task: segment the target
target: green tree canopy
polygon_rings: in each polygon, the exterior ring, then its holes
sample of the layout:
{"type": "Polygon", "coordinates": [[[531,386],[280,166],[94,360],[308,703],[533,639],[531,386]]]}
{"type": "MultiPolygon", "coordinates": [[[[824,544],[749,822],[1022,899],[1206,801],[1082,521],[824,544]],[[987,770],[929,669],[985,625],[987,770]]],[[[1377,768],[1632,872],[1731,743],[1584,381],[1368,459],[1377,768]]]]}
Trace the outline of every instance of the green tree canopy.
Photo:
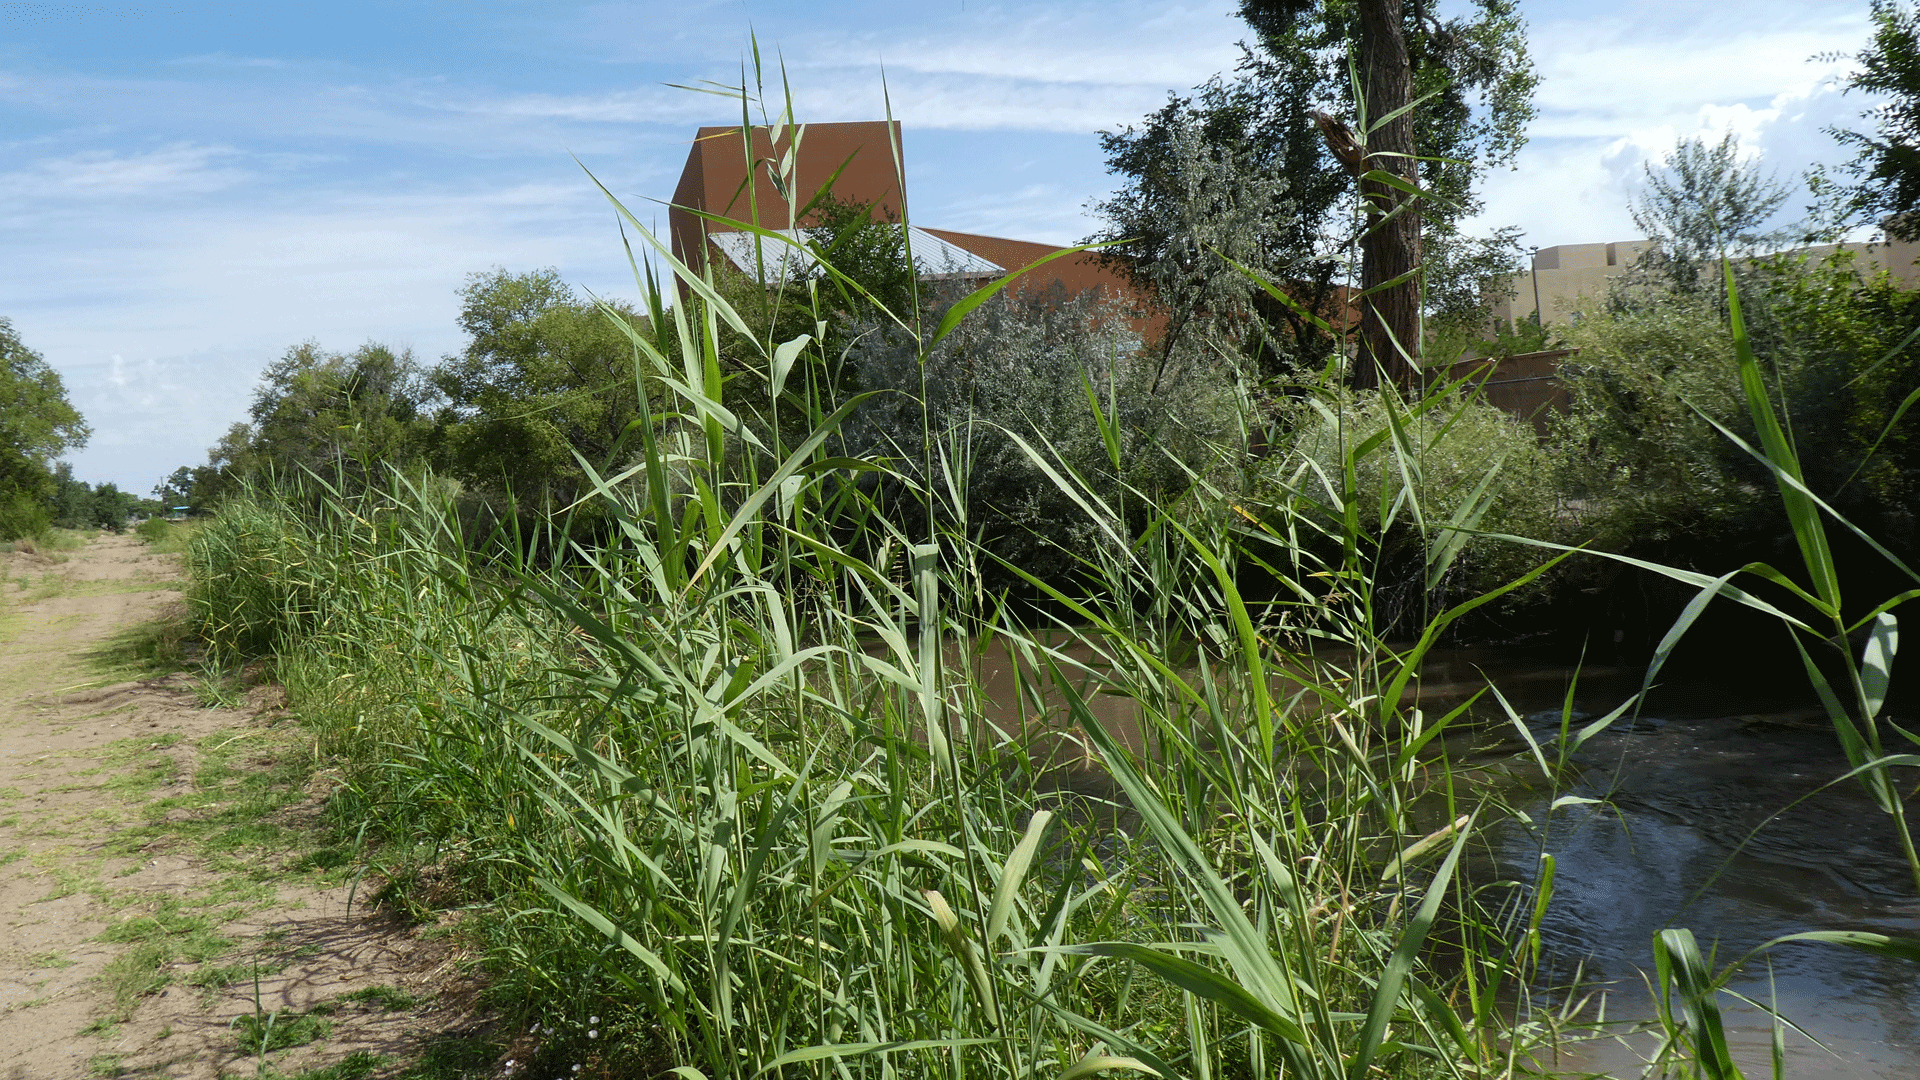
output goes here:
{"type": "Polygon", "coordinates": [[[381,461],[404,464],[421,456],[432,389],[410,352],[370,342],[349,354],[327,353],[310,340],[292,348],[263,372],[251,409],[254,454],[281,471],[302,465],[320,472],[330,468],[357,471],[381,461]]]}
{"type": "Polygon", "coordinates": [[[349,353],[329,352],[311,340],[292,347],[265,368],[256,387],[247,422],[234,423],[209,451],[205,465],[180,467],[152,490],[166,504],[210,508],[242,482],[271,475],[285,476],[307,468],[326,478],[361,484],[389,464],[407,468],[424,461],[432,448],[434,388],[410,352],[370,342],[349,353]]]}
{"type": "Polygon", "coordinates": [[[91,431],[67,398],[63,381],[42,356],[22,343],[10,320],[0,316],[0,538],[30,534],[45,526],[51,520],[51,503],[58,490],[51,466],[60,455],[84,445],[91,431]]]}
{"type": "Polygon", "coordinates": [[[1630,205],[1633,221],[1657,247],[1650,255],[1674,285],[1687,291],[1700,287],[1703,272],[1710,281],[1720,280],[1714,269],[1721,252],[1747,257],[1788,238],[1787,232],[1762,228],[1788,197],[1788,189],[1760,171],[1759,165],[1739,161],[1737,140],[1730,131],[1713,147],[1698,137],[1682,139],[1661,169],[1646,165],[1644,193],[1630,205]]]}
{"type": "MultiPolygon", "coordinates": [[[[1176,96],[1139,125],[1102,135],[1110,169],[1123,180],[1115,197],[1097,207],[1110,223],[1094,240],[1131,240],[1110,250],[1121,265],[1150,285],[1155,261],[1177,247],[1171,225],[1182,217],[1154,209],[1183,201],[1180,140],[1192,130],[1238,170],[1284,183],[1284,199],[1273,200],[1274,214],[1254,235],[1270,266],[1282,270],[1305,308],[1328,311],[1354,233],[1352,172],[1335,147],[1362,125],[1353,78],[1362,4],[1355,0],[1243,0],[1241,14],[1256,35],[1232,78],[1218,77],[1187,97],[1176,96]]],[[[1439,316],[1474,320],[1485,310],[1484,273],[1518,261],[1513,229],[1476,239],[1461,235],[1455,223],[1479,211],[1479,183],[1488,170],[1510,162],[1525,141],[1536,80],[1516,0],[1475,0],[1470,14],[1441,21],[1423,0],[1398,4],[1412,81],[1412,133],[1419,185],[1435,197],[1422,205],[1427,310],[1439,316]]],[[[1310,359],[1329,348],[1290,307],[1260,313],[1273,341],[1289,342],[1310,359]]]]}
{"type": "Polygon", "coordinates": [[[1920,239],[1920,9],[1889,0],[1873,0],[1871,8],[1875,36],[1855,58],[1860,66],[1846,78],[1846,89],[1887,96],[1885,101],[1862,115],[1874,123],[1871,132],[1836,127],[1827,129],[1843,144],[1855,148],[1856,156],[1849,168],[1856,181],[1847,192],[1854,211],[1878,219],[1889,234],[1900,240],[1920,239]]]}
{"type": "MultiPolygon", "coordinates": [[[[576,451],[597,467],[609,464],[629,427],[639,416],[634,346],[628,336],[595,303],[578,298],[553,268],[518,274],[501,269],[471,275],[461,293],[460,325],[470,339],[463,353],[445,358],[431,376],[446,403],[438,418],[445,466],[466,485],[561,505],[572,502],[585,478],[574,457],[576,451]]],[[[606,305],[642,333],[648,332],[645,318],[614,302],[606,305]]]]}

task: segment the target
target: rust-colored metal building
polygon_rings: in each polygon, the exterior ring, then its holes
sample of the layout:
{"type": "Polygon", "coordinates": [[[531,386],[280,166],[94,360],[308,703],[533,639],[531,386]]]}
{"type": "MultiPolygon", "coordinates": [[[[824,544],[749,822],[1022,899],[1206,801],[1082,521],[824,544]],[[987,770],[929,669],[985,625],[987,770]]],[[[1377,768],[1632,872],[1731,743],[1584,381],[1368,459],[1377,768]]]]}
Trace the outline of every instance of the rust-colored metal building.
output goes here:
{"type": "MultiPolygon", "coordinates": [[[[691,210],[756,224],[771,229],[807,228],[811,221],[788,221],[788,215],[807,204],[830,179],[839,201],[868,204],[877,220],[908,221],[899,182],[905,166],[900,122],[864,122],[813,124],[776,130],[761,125],[750,129],[751,146],[739,127],[700,127],[668,212],[672,244],[676,256],[698,270],[717,252],[742,269],[753,267],[751,242],[727,222],[702,219],[691,210]],[[783,195],[774,176],[791,171],[792,196],[783,195]]],[[[921,276],[990,280],[1027,267],[1064,248],[1056,245],[925,227],[913,222],[912,246],[921,276]]],[[[1144,313],[1133,320],[1135,329],[1150,335],[1162,321],[1126,279],[1091,253],[1079,252],[1056,259],[1022,278],[1013,288],[1078,295],[1092,289],[1144,313]]]]}

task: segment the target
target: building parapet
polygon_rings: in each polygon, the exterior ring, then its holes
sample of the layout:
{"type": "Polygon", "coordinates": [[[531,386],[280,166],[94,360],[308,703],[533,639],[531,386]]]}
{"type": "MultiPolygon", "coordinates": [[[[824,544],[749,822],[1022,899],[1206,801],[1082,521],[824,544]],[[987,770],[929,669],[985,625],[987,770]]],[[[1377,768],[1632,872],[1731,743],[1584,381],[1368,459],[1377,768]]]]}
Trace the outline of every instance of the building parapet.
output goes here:
{"type": "MultiPolygon", "coordinates": [[[[1617,242],[1561,245],[1536,250],[1528,270],[1507,277],[1512,295],[1495,303],[1492,316],[1500,322],[1509,323],[1539,316],[1541,323],[1565,322],[1582,301],[1603,298],[1612,281],[1628,270],[1653,244],[1644,238],[1617,242]]],[[[1852,243],[1796,249],[1795,253],[1823,259],[1842,249],[1856,254],[1856,265],[1863,277],[1886,269],[1903,288],[1920,288],[1919,244],[1890,241],[1870,244],[1852,243]]]]}

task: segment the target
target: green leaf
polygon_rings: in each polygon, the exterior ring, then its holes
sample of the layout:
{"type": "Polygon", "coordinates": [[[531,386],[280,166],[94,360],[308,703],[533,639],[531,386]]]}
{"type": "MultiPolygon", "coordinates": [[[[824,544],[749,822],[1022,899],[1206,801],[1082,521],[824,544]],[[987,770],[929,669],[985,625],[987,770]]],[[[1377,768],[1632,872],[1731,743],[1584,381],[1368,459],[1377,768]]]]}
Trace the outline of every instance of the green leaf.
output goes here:
{"type": "Polygon", "coordinates": [[[1051,811],[1039,810],[1033,813],[1023,838],[1007,858],[992,900],[987,925],[986,940],[990,950],[1005,929],[1019,891],[1052,816],[1051,811]]]}
{"type": "Polygon", "coordinates": [[[781,481],[804,467],[816,449],[825,442],[847,417],[876,392],[868,392],[853,396],[822,421],[808,437],[768,479],[744,501],[725,527],[709,546],[708,552],[689,579],[685,588],[691,588],[728,549],[730,541],[750,523],[764,504],[778,493],[781,481]]]}
{"type": "Polygon", "coordinates": [[[1659,992],[1664,1002],[1669,1000],[1670,987],[1677,985],[1681,998],[1681,1014],[1693,1047],[1696,1062],[1708,1080],[1743,1080],[1742,1073],[1733,1062],[1717,1000],[1718,982],[1712,978],[1690,929],[1674,928],[1659,931],[1654,938],[1655,961],[1661,982],[1659,992]]]}
{"type": "Polygon", "coordinates": [[[1890,680],[1892,665],[1898,646],[1898,625],[1894,615],[1883,613],[1875,618],[1871,635],[1864,649],[1860,674],[1865,707],[1865,719],[1870,722],[1878,715],[1884,703],[1890,680]]]}
{"type": "Polygon", "coordinates": [[[1163,1075],[1157,1070],[1135,1058],[1118,1056],[1091,1054],[1060,1074],[1058,1080],[1080,1080],[1106,1070],[1119,1069],[1128,1069],[1158,1077],[1163,1075]]]}
{"type": "Polygon", "coordinates": [[[686,988],[677,974],[662,961],[659,956],[626,933],[594,907],[572,896],[547,879],[535,878],[536,884],[559,903],[636,957],[665,982],[676,991],[684,993],[686,988]]]}
{"type": "Polygon", "coordinates": [[[1061,951],[1077,954],[1127,959],[1142,966],[1179,988],[1216,1003],[1274,1035],[1301,1046],[1308,1044],[1306,1034],[1296,1023],[1280,1015],[1243,987],[1212,969],[1148,946],[1130,942],[1107,942],[1064,947],[1061,951]]]}
{"type": "Polygon", "coordinates": [[[1378,981],[1362,1032],[1359,1046],[1348,1068],[1349,1080],[1363,1080],[1384,1039],[1388,1024],[1398,1007],[1401,991],[1437,916],[1473,824],[1470,817],[1458,826],[1458,834],[1444,862],[1429,885],[1424,899],[1405,929],[1378,981]]]}
{"type": "Polygon", "coordinates": [[[1920,963],[1920,940],[1862,931],[1810,931],[1792,934],[1773,939],[1759,947],[1755,952],[1767,950],[1779,945],[1800,942],[1814,942],[1836,944],[1908,962],[1920,963]]]}
{"type": "Polygon", "coordinates": [[[799,355],[806,345],[812,340],[811,335],[803,334],[776,347],[771,364],[771,396],[776,399],[780,396],[787,378],[799,355]]]}
{"type": "Polygon", "coordinates": [[[757,1077],[788,1065],[820,1060],[926,1050],[941,1050],[998,1043],[999,1039],[983,1038],[948,1038],[882,1042],[851,1043],[819,1045],[788,1052],[777,1057],[752,1074],[757,1077]]]}
{"type": "Polygon", "coordinates": [[[1769,462],[1778,469],[1780,494],[1815,592],[1835,611],[1841,608],[1841,596],[1836,568],[1818,509],[1805,490],[1799,459],[1776,415],[1746,331],[1731,260],[1723,257],[1723,274],[1728,304],[1729,324],[1739,365],[1740,380],[1750,413],[1769,462]],[[1788,476],[1797,484],[1785,483],[1788,476]]]}

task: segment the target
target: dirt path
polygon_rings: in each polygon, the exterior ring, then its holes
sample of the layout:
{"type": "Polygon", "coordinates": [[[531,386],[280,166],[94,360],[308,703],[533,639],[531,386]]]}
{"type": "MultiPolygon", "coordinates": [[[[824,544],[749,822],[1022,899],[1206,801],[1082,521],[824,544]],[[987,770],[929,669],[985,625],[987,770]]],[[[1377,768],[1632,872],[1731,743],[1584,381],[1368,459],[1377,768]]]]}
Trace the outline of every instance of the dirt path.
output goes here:
{"type": "Polygon", "coordinates": [[[250,688],[188,672],[158,675],[168,644],[151,629],[178,597],[178,561],[130,537],[104,537],[65,555],[0,554],[0,921],[0,1078],[298,1076],[333,1079],[396,1074],[423,1044],[463,1025],[462,992],[444,940],[369,911],[364,883],[354,897],[351,850],[327,844],[315,822],[323,782],[309,776],[299,729],[276,707],[271,685],[250,688]],[[262,1020],[271,1017],[265,1060],[257,1053],[262,1020]]]}

